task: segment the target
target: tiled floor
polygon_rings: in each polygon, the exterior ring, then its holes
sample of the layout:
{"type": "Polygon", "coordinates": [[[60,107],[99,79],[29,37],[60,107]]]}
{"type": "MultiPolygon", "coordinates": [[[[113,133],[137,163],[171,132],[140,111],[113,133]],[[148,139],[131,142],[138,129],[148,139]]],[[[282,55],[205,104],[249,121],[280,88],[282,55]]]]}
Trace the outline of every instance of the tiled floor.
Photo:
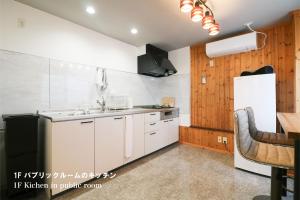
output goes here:
{"type": "Polygon", "coordinates": [[[233,167],[233,157],[231,156],[213,152],[185,145],[173,145],[138,161],[128,165],[116,171],[117,175],[115,178],[108,181],[97,180],[91,183],[101,183],[103,188],[95,189],[79,189],[71,191],[61,196],[56,199],[70,199],[85,200],[89,199],[114,200],[196,200],[202,199],[205,200],[210,199],[227,200],[231,199],[242,200],[252,199],[255,195],[270,194],[270,179],[265,177],[238,170],[233,167]]]}

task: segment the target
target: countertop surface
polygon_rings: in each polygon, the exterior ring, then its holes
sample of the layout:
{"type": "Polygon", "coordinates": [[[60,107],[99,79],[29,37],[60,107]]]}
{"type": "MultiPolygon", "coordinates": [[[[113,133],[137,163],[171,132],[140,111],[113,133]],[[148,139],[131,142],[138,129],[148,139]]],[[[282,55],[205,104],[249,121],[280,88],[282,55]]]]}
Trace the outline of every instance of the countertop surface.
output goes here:
{"type": "Polygon", "coordinates": [[[150,109],[140,108],[131,108],[133,109],[119,110],[110,110],[102,112],[96,109],[91,109],[88,114],[85,114],[84,111],[80,110],[73,110],[57,111],[41,112],[38,114],[42,117],[50,119],[53,122],[65,121],[78,120],[88,119],[105,117],[118,116],[146,113],[157,112],[172,110],[178,110],[178,108],[168,108],[154,109],[148,108],[150,109]]]}

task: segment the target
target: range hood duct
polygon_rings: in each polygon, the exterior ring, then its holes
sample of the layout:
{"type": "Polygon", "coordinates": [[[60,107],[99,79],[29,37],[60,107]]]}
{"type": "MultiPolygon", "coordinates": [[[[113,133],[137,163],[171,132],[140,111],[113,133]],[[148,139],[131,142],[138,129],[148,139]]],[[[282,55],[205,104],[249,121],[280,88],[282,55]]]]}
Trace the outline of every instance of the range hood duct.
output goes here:
{"type": "Polygon", "coordinates": [[[146,54],[139,56],[138,57],[138,74],[140,74],[155,77],[162,77],[169,76],[173,74],[177,73],[177,71],[173,65],[169,60],[168,57],[168,52],[165,51],[154,46],[150,44],[146,44],[146,54]]]}

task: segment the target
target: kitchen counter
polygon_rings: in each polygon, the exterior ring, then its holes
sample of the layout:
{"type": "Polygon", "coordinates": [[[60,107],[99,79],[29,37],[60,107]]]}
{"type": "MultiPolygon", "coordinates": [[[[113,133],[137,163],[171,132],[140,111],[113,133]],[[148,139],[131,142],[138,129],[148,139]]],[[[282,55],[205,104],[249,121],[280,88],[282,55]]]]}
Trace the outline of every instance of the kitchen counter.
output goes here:
{"type": "Polygon", "coordinates": [[[84,111],[73,110],[57,111],[42,112],[38,114],[42,117],[44,117],[49,119],[53,122],[67,121],[76,120],[107,117],[127,115],[145,113],[158,112],[172,110],[178,110],[178,108],[168,108],[154,109],[148,108],[150,109],[140,108],[131,108],[133,109],[119,110],[110,110],[103,112],[99,110],[95,109],[91,109],[88,114],[85,114],[84,111]]]}

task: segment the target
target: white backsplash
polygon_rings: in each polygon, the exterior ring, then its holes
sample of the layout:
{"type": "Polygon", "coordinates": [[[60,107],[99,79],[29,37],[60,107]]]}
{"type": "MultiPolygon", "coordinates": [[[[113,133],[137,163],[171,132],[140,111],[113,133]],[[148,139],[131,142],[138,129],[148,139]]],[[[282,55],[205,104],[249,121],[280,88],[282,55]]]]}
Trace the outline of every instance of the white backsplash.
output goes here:
{"type": "Polygon", "coordinates": [[[68,63],[55,60],[50,60],[50,96],[49,109],[68,109],[77,108],[81,106],[86,106],[95,105],[97,96],[96,93],[96,67],[83,65],[79,65],[74,63],[68,63]]]}
{"type": "MultiPolygon", "coordinates": [[[[9,114],[35,112],[38,110],[74,109],[82,107],[97,107],[96,101],[98,97],[95,84],[96,80],[96,70],[97,66],[91,66],[75,63],[66,62],[24,54],[0,50],[0,115],[5,114],[9,114]]],[[[176,104],[180,109],[180,114],[189,113],[190,107],[189,93],[190,79],[188,74],[180,74],[162,78],[156,78],[140,75],[133,73],[107,69],[108,88],[107,95],[122,95],[131,97],[134,105],[159,104],[162,97],[167,96],[172,96],[176,98],[176,104]]],[[[0,129],[4,126],[1,118],[0,123],[0,129]]]]}
{"type": "MultiPolygon", "coordinates": [[[[95,103],[98,97],[96,87],[96,72],[97,66],[90,66],[64,62],[55,60],[50,60],[50,109],[54,110],[63,109],[85,107],[94,107],[99,106],[95,103]]],[[[152,104],[157,103],[150,92],[145,83],[157,80],[147,80],[151,78],[133,73],[107,69],[107,75],[108,87],[106,91],[106,96],[113,95],[121,96],[119,95],[130,96],[133,100],[133,105],[146,104],[152,104]]]]}
{"type": "MultiPolygon", "coordinates": [[[[22,54],[18,54],[11,52],[4,51],[0,51],[0,115],[4,114],[8,114],[27,113],[34,112],[39,109],[47,109],[49,106],[49,59],[33,56],[22,54]]],[[[0,129],[2,126],[2,117],[0,123],[0,129]]]]}
{"type": "Polygon", "coordinates": [[[151,92],[157,98],[156,101],[160,102],[162,97],[168,96],[175,97],[175,105],[180,108],[180,113],[183,114],[189,114],[190,112],[190,75],[188,74],[177,74],[167,77],[159,78],[158,81],[159,82],[157,86],[160,89],[155,89],[151,92]]]}

